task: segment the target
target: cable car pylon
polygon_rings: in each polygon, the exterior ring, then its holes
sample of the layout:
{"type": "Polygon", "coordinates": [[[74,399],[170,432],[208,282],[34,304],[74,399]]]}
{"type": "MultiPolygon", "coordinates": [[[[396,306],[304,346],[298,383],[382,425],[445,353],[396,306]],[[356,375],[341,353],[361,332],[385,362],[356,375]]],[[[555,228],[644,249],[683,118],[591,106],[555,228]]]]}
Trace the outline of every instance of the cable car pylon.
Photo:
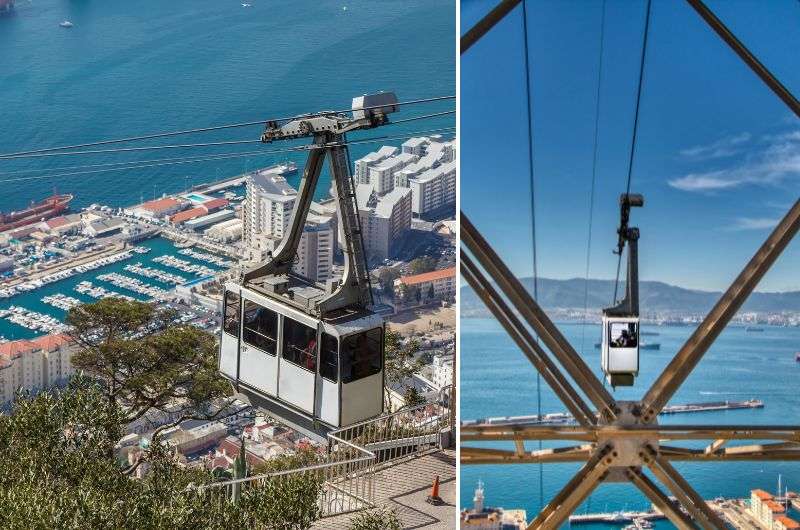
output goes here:
{"type": "Polygon", "coordinates": [[[352,113],[331,112],[303,115],[282,124],[268,121],[260,140],[264,143],[309,138],[312,142],[290,220],[283,239],[268,261],[246,270],[239,282],[226,283],[224,297],[224,321],[221,333],[219,370],[251,403],[307,435],[320,439],[329,431],[380,415],[383,410],[385,320],[372,310],[371,290],[353,179],[350,173],[346,133],[389,124],[388,116],[397,110],[397,97],[392,93],[380,93],[353,98],[352,113]],[[316,283],[292,271],[306,221],[326,156],[328,160],[343,241],[345,264],[342,280],[316,283]]]}

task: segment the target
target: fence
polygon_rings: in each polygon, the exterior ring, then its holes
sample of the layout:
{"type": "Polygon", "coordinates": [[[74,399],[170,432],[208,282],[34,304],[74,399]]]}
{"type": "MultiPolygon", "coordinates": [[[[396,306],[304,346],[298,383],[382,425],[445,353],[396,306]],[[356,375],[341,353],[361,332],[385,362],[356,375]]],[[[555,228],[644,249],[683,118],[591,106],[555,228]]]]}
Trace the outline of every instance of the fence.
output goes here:
{"type": "Polygon", "coordinates": [[[392,465],[403,459],[413,458],[441,447],[441,434],[450,428],[450,409],[437,404],[425,404],[349,426],[329,433],[327,451],[319,457],[319,463],[288,470],[210,484],[201,488],[205,493],[217,492],[220,499],[238,499],[248,488],[260,488],[290,492],[298,504],[315,503],[320,518],[349,513],[376,506],[374,476],[376,470],[392,465]]]}

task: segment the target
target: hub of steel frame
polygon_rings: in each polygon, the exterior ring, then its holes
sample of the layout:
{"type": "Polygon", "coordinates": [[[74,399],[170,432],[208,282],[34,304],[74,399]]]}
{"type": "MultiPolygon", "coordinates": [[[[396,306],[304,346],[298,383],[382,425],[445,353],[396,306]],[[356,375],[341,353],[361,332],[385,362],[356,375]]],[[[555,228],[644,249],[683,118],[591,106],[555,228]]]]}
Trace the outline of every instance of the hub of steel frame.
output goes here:
{"type": "MultiPolygon", "coordinates": [[[[800,200],[797,201],[642,398],[636,402],[616,402],[537,303],[465,215],[461,211],[461,273],[466,280],[572,414],[579,425],[549,424],[462,425],[459,440],[469,443],[503,441],[513,442],[514,450],[461,445],[460,458],[461,464],[504,464],[580,462],[584,465],[527,527],[531,529],[557,529],[602,481],[631,482],[679,529],[725,530],[726,525],[671,464],[677,461],[800,461],[800,425],[659,425],[656,417],[683,383],[800,228],[800,200]],[[526,441],[575,441],[580,445],[527,451],[526,441]],[[707,445],[701,449],[671,444],[682,441],[707,440],[707,445]],[[647,470],[677,499],[673,502],[643,470],[647,470]],[[751,440],[752,444],[731,446],[730,441],[751,440]],[[540,337],[555,362],[533,337],[540,337]],[[593,413],[584,397],[598,410],[593,413]],[[567,374],[578,387],[572,387],[567,374]]],[[[800,103],[758,59],[747,49],[701,0],[686,0],[697,13],[799,118],[800,103]]],[[[495,8],[460,38],[462,55],[523,0],[502,0],[495,8]]]]}

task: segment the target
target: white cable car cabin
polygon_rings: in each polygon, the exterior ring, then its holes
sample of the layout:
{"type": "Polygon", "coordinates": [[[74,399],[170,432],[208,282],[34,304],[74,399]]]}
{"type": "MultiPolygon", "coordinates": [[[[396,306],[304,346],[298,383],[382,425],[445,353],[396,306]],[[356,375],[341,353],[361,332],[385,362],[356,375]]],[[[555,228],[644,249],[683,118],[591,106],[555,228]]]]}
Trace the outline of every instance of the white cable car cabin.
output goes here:
{"type": "Polygon", "coordinates": [[[302,116],[282,124],[268,122],[261,139],[266,143],[278,140],[312,137],[313,141],[299,186],[292,214],[283,239],[269,260],[246,271],[241,282],[225,285],[223,323],[220,342],[219,371],[256,406],[311,437],[322,438],[328,431],[378,416],[383,412],[384,366],[384,320],[371,310],[372,298],[353,181],[349,171],[349,156],[345,135],[347,131],[376,127],[387,123],[387,114],[395,111],[397,100],[392,92],[354,98],[352,116],[330,112],[302,116]],[[342,280],[320,284],[298,275],[292,269],[324,159],[328,157],[342,239],[345,262],[342,280]]]}
{"type": "Polygon", "coordinates": [[[603,310],[602,325],[602,342],[601,367],[607,379],[612,386],[632,386],[639,371],[640,323],[639,312],[638,265],[638,250],[639,228],[628,226],[630,207],[642,207],[645,201],[640,194],[623,194],[620,199],[621,213],[621,223],[618,232],[619,236],[617,254],[621,254],[626,242],[628,246],[626,297],[617,305],[603,310]]]}

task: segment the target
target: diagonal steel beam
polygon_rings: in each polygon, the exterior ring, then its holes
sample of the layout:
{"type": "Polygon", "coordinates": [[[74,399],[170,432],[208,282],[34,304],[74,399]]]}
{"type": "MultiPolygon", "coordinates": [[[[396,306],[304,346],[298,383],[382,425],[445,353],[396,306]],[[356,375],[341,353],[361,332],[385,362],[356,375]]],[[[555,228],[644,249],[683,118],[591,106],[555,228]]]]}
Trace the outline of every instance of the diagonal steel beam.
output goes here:
{"type": "Polygon", "coordinates": [[[695,530],[696,528],[691,519],[684,513],[662,492],[658,486],[642,473],[641,469],[633,467],[629,467],[627,471],[628,479],[645,494],[662,513],[680,530],[695,530]]]}
{"type": "Polygon", "coordinates": [[[737,278],[650,388],[642,400],[642,422],[649,423],[659,413],[696,366],[710,346],[726,326],[780,254],[800,229],[800,199],[793,206],[737,278]]]}
{"type": "Polygon", "coordinates": [[[761,79],[796,115],[800,118],[800,102],[791,93],[744,45],[701,0],[686,0],[702,18],[761,79]]]}
{"type": "Polygon", "coordinates": [[[515,8],[522,0],[502,0],[500,3],[464,34],[460,39],[460,54],[463,55],[474,44],[515,8]]]}
{"type": "Polygon", "coordinates": [[[597,486],[605,478],[609,465],[614,461],[612,445],[606,445],[597,449],[587,462],[550,502],[544,507],[533,521],[528,525],[528,530],[557,530],[575,509],[597,486]]]}
{"type": "Polygon", "coordinates": [[[727,530],[727,526],[714,511],[710,508],[706,502],[689,484],[665,458],[659,455],[653,447],[647,447],[648,453],[645,460],[653,473],[673,494],[699,525],[706,530],[727,530]]]}
{"type": "Polygon", "coordinates": [[[461,212],[460,230],[462,243],[476,259],[480,265],[508,299],[513,307],[535,331],[559,362],[602,414],[611,419],[615,418],[619,411],[614,399],[538,304],[469,220],[465,214],[461,212]]]}
{"type": "Polygon", "coordinates": [[[461,272],[467,281],[529,360],[541,374],[545,381],[562,401],[579,423],[586,426],[596,423],[596,417],[586,403],[572,387],[570,383],[553,362],[491,285],[483,276],[472,260],[461,251],[461,272]]]}

